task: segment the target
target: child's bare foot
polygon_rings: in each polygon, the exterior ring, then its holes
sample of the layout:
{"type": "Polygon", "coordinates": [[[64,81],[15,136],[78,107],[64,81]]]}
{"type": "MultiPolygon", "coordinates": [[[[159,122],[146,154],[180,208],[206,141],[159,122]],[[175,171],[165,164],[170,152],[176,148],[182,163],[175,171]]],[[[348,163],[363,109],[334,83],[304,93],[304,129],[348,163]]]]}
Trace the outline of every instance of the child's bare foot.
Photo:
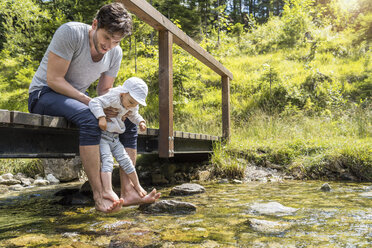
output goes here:
{"type": "Polygon", "coordinates": [[[135,189],[141,198],[145,197],[147,194],[147,193],[139,184],[138,186],[134,186],[135,189]]]}
{"type": "Polygon", "coordinates": [[[120,197],[124,199],[124,203],[123,206],[137,205],[141,204],[152,203],[156,201],[156,200],[160,198],[161,193],[157,193],[155,188],[150,193],[146,195],[142,198],[139,195],[136,190],[132,187],[132,189],[128,192],[125,193],[125,196],[123,195],[120,197]]]}

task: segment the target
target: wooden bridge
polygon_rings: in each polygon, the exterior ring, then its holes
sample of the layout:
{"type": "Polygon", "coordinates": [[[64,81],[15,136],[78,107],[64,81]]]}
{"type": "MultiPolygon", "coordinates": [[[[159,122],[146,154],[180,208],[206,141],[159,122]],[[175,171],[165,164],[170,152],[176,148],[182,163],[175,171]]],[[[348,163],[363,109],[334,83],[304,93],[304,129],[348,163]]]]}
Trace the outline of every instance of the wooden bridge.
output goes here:
{"type": "MultiPolygon", "coordinates": [[[[65,118],[26,113],[16,111],[0,110],[0,135],[1,139],[0,146],[0,158],[65,158],[77,156],[79,152],[79,130],[70,123],[67,122],[65,118]]],[[[193,133],[175,131],[172,135],[175,149],[172,153],[177,154],[211,154],[213,142],[218,141],[220,137],[193,133]]],[[[139,154],[157,154],[161,145],[159,142],[159,129],[149,129],[144,132],[138,132],[138,145],[137,149],[139,154]]]]}
{"type": "MultiPolygon", "coordinates": [[[[228,140],[230,136],[230,89],[229,82],[234,78],[231,72],[169,20],[144,0],[119,0],[127,9],[159,32],[159,129],[149,129],[144,133],[139,132],[138,143],[138,153],[158,153],[159,157],[166,158],[172,157],[176,154],[194,154],[211,153],[213,148],[213,142],[221,139],[228,140]],[[173,80],[172,49],[173,43],[175,43],[221,76],[222,92],[222,137],[176,131],[173,130],[173,80]]],[[[14,111],[0,110],[0,158],[64,157],[69,157],[77,155],[79,151],[78,144],[78,130],[61,117],[44,116],[14,111]]]]}

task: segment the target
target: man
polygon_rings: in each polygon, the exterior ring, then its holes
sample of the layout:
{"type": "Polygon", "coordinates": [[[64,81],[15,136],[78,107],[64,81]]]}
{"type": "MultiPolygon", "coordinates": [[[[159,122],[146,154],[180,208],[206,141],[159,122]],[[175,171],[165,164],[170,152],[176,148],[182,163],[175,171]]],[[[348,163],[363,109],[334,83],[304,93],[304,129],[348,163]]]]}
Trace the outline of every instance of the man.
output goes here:
{"type": "MultiPolygon", "coordinates": [[[[104,6],[99,10],[91,26],[82,23],[74,22],[67,23],[58,28],[34,76],[29,88],[29,112],[34,113],[64,117],[79,127],[79,147],[81,159],[92,189],[96,209],[103,212],[110,212],[117,211],[124,205],[128,205],[154,202],[161,195],[154,190],[149,194],[142,198],[136,192],[126,174],[121,171],[121,198],[104,195],[100,175],[99,143],[101,134],[97,120],[90,111],[88,105],[91,98],[85,94],[86,90],[93,82],[99,78],[97,89],[99,95],[105,94],[112,86],[119,70],[122,56],[122,51],[119,45],[122,39],[131,34],[132,22],[130,15],[121,3],[113,3],[104,6]]],[[[123,144],[135,165],[136,151],[135,145],[137,130],[126,121],[128,132],[124,134],[122,141],[128,141],[128,144],[123,144]]],[[[117,112],[113,109],[106,109],[105,112],[108,117],[116,116],[117,112]]]]}

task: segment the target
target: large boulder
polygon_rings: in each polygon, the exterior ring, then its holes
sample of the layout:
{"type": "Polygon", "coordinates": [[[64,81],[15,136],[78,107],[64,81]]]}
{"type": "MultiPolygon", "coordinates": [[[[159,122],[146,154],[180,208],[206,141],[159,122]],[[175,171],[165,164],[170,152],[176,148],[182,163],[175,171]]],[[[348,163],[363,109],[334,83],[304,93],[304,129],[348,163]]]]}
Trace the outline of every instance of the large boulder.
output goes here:
{"type": "Polygon", "coordinates": [[[60,181],[63,182],[71,181],[79,178],[82,174],[82,164],[80,158],[81,157],[76,156],[75,158],[67,159],[42,159],[41,161],[44,168],[44,171],[45,175],[51,174],[60,181]]]}
{"type": "Polygon", "coordinates": [[[161,200],[151,204],[146,204],[140,205],[139,210],[146,213],[156,214],[160,213],[181,214],[188,214],[192,213],[196,211],[196,207],[195,205],[190,203],[173,200],[161,200]]]}
{"type": "Polygon", "coordinates": [[[198,184],[187,183],[180,185],[176,186],[171,190],[170,195],[173,196],[194,195],[193,194],[205,193],[205,188],[198,184]]]}

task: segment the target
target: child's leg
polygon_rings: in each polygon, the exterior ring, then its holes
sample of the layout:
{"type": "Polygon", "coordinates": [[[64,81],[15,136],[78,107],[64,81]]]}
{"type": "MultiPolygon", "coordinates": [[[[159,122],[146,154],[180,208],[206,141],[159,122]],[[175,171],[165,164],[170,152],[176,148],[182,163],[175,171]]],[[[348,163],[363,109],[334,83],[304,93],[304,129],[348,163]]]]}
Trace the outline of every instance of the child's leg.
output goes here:
{"type": "Polygon", "coordinates": [[[143,197],[147,195],[147,193],[142,187],[139,182],[139,180],[136,172],[135,170],[131,173],[127,174],[129,178],[133,184],[133,186],[140,196],[143,197]]]}
{"type": "Polygon", "coordinates": [[[148,193],[140,186],[137,174],[135,170],[135,168],[129,156],[125,150],[124,147],[118,139],[115,140],[115,145],[112,149],[112,153],[121,167],[125,172],[126,173],[133,184],[136,190],[141,197],[145,196],[148,193]]]}
{"type": "Polygon", "coordinates": [[[104,192],[103,192],[106,196],[107,197],[114,198],[115,200],[119,200],[119,198],[115,192],[113,191],[112,186],[112,172],[102,172],[101,170],[101,178],[103,189],[104,192]]]}
{"type": "Polygon", "coordinates": [[[111,198],[115,200],[119,200],[119,198],[112,188],[112,177],[113,163],[113,158],[111,153],[110,142],[111,142],[110,138],[106,138],[103,134],[100,143],[100,149],[101,163],[102,161],[101,168],[101,180],[103,189],[103,193],[107,198],[111,198]]]}

